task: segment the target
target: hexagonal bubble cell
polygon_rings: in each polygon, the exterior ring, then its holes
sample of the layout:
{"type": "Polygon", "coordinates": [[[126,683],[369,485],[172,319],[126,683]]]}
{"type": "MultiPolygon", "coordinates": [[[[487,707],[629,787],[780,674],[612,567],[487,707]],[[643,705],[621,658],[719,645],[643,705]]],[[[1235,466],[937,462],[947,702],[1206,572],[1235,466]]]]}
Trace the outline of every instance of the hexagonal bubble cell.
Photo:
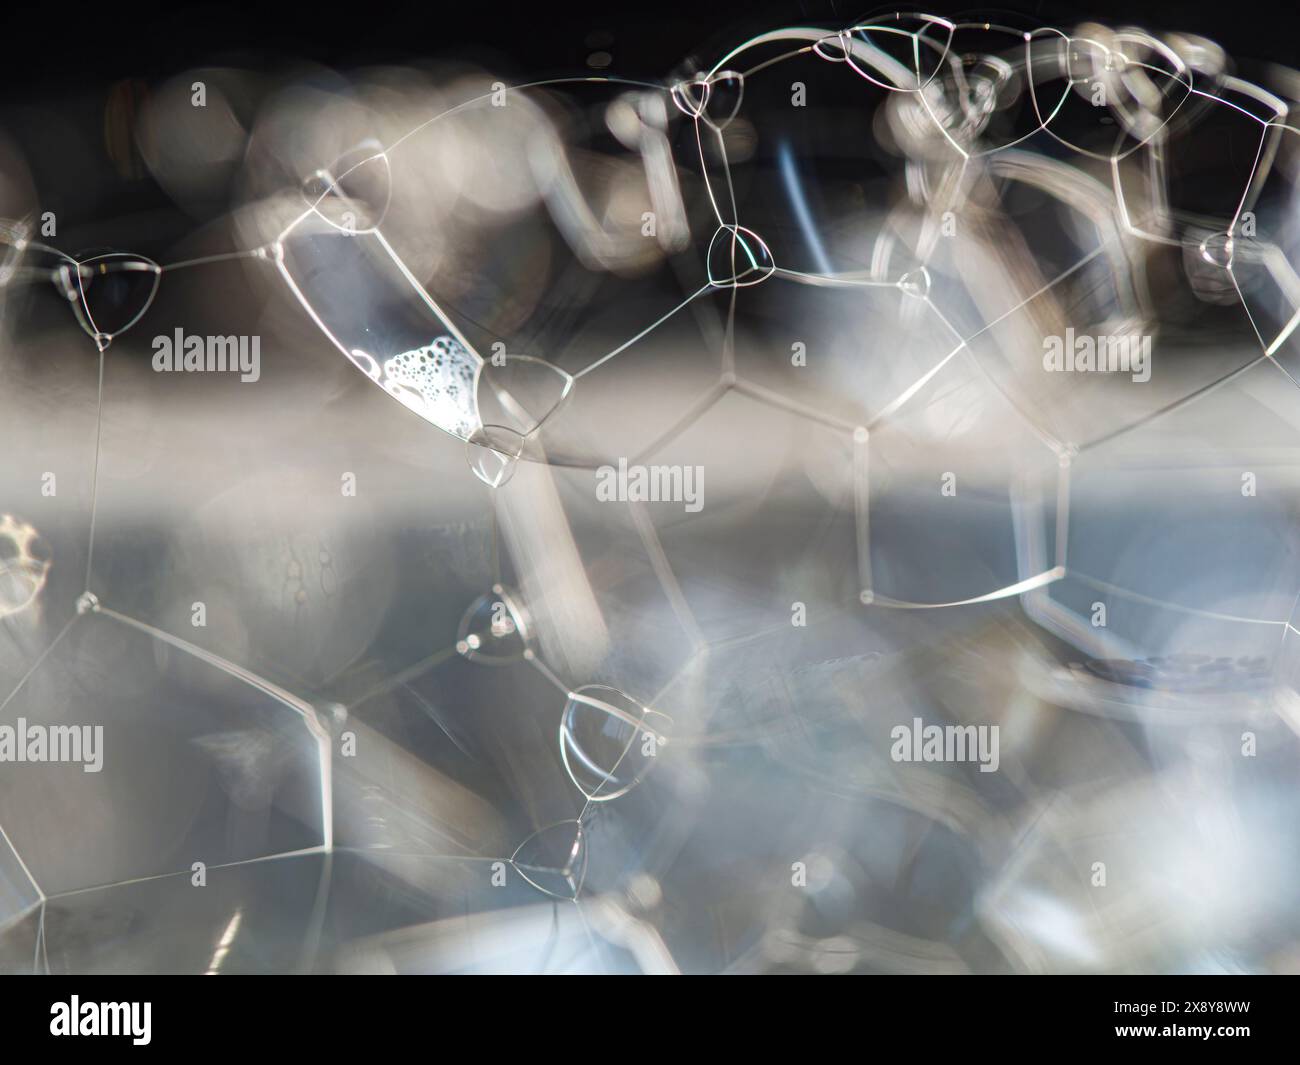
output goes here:
{"type": "Polygon", "coordinates": [[[560,728],[561,755],[566,769],[574,783],[592,802],[608,801],[626,794],[645,778],[667,741],[672,720],[668,715],[646,707],[616,689],[603,685],[587,685],[571,693],[564,710],[560,728]]]}
{"type": "MultiPolygon", "coordinates": [[[[908,153],[949,160],[959,149],[971,156],[986,156],[1012,146],[1039,133],[1071,90],[1069,81],[1054,82],[1030,95],[1029,82],[1054,78],[1055,66],[1031,52],[1027,27],[1037,28],[1031,21],[1019,26],[985,22],[961,22],[949,28],[936,25],[917,36],[917,58],[924,64],[926,83],[920,92],[894,92],[887,101],[892,126],[908,153]]],[[[898,35],[875,34],[876,40],[902,40],[898,35]]]]}
{"type": "Polygon", "coordinates": [[[1257,197],[1234,220],[1229,230],[1204,237],[1197,251],[1201,259],[1231,283],[1234,292],[1239,294],[1265,352],[1294,379],[1300,372],[1300,298],[1295,279],[1300,276],[1300,230],[1295,223],[1300,196],[1292,178],[1300,164],[1300,132],[1288,125],[1269,129],[1269,148],[1276,152],[1273,167],[1262,172],[1257,197]]]}
{"type": "Polygon", "coordinates": [[[1056,28],[1037,29],[1025,35],[1027,90],[1035,115],[1052,138],[1071,151],[1103,161],[1122,159],[1151,142],[1164,146],[1172,119],[1178,116],[1192,89],[1191,75],[1180,57],[1166,44],[1139,31],[1112,33],[1094,25],[1083,34],[1071,36],[1056,28]]]}
{"type": "MultiPolygon", "coordinates": [[[[49,899],[39,917],[35,947],[25,960],[40,974],[228,974],[309,971],[334,956],[328,928],[323,936],[324,895],[338,890],[330,875],[334,860],[318,852],[208,868],[201,888],[196,888],[191,871],[82,890],[49,899]],[[126,936],[136,946],[128,953],[113,948],[126,936]]],[[[6,971],[6,938],[0,938],[0,971],[6,971]]]]}
{"type": "MultiPolygon", "coordinates": [[[[28,908],[20,917],[0,921],[0,974],[183,974],[230,975],[280,972],[422,974],[536,972],[540,973],[636,971],[615,957],[593,956],[601,946],[577,908],[556,906],[521,874],[496,887],[484,863],[409,859],[390,852],[364,855],[340,851],[296,855],[209,869],[203,890],[195,890],[188,872],[70,893],[28,908]],[[127,955],[116,948],[128,936],[137,947],[127,955]]],[[[568,896],[567,882],[556,885],[568,896]]]]}
{"type": "Polygon", "coordinates": [[[193,874],[199,862],[205,869],[328,846],[332,835],[328,737],[310,707],[267,684],[254,683],[237,667],[173,637],[156,638],[132,622],[94,611],[78,618],[9,701],[0,730],[7,765],[0,777],[0,824],[33,881],[49,897],[146,877],[193,874]]]}

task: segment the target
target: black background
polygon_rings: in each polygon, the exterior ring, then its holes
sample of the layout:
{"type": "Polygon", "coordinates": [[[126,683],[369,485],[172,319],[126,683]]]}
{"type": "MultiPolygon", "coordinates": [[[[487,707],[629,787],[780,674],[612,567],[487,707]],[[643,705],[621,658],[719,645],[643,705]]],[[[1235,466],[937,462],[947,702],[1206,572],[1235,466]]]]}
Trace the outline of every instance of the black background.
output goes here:
{"type": "Polygon", "coordinates": [[[462,983],[335,977],[326,985],[285,977],[237,980],[57,977],[4,982],[1,1009],[6,1049],[118,1054],[186,1052],[207,1057],[234,1052],[288,1050],[297,1061],[319,1051],[336,1061],[351,1053],[373,1056],[400,1049],[436,1059],[450,1054],[508,1059],[569,1051],[576,1024],[583,1038],[624,1056],[633,1041],[648,1055],[679,1057],[688,1044],[694,1057],[739,1051],[760,1038],[766,1055],[781,1060],[838,1051],[862,1053],[885,1042],[930,1056],[944,1050],[983,1055],[1017,1050],[1045,1052],[1127,1051],[1127,1056],[1159,1054],[1243,1062],[1292,1047],[1293,985],[1273,979],[1140,977],[1028,979],[983,977],[916,982],[882,978],[854,987],[864,998],[850,1010],[829,1010],[821,986],[784,981],[743,988],[758,1000],[741,1011],[659,985],[653,1006],[575,1006],[575,995],[597,1000],[584,986],[531,984],[502,995],[493,987],[462,983]],[[50,1037],[51,1004],[75,994],[84,1002],[151,1001],[152,1042],[136,1048],[129,1039],[50,1037]],[[1250,1001],[1249,1013],[1139,1016],[1114,1012],[1114,1002],[1250,1001]],[[1116,1037],[1115,1025],[1248,1025],[1251,1035],[1234,1039],[1116,1037]]]}
{"type": "MultiPolygon", "coordinates": [[[[677,0],[596,3],[589,0],[529,3],[512,0],[476,0],[466,3],[360,0],[356,2],[231,4],[143,2],[105,3],[27,3],[7,6],[2,23],[5,45],[0,71],[0,91],[50,94],[96,88],[129,76],[149,80],[205,63],[222,61],[273,69],[288,56],[341,67],[442,56],[495,58],[533,76],[583,73],[593,30],[612,34],[613,71],[627,77],[661,77],[694,53],[712,58],[717,50],[762,30],[802,22],[838,27],[887,8],[861,7],[839,0],[784,0],[741,3],[677,0]]],[[[1125,3],[1108,0],[1077,4],[1052,1],[970,8],[942,2],[911,7],[949,16],[966,14],[994,20],[1001,11],[1065,28],[1087,18],[1154,29],[1177,29],[1209,36],[1235,55],[1300,65],[1300,11],[1293,5],[1253,1],[1229,3],[1166,2],[1125,3]]]]}
{"type": "MultiPolygon", "coordinates": [[[[517,0],[478,0],[454,5],[437,0],[354,0],[314,3],[268,0],[254,4],[182,3],[141,0],[59,3],[25,1],[5,8],[0,19],[0,133],[14,141],[36,180],[41,209],[56,211],[62,248],[72,253],[116,247],[158,256],[193,229],[198,219],[182,214],[146,172],[124,178],[108,155],[104,125],[110,99],[138,100],[164,78],[201,66],[223,66],[292,77],[316,64],[345,73],[363,66],[451,59],[472,62],[511,82],[606,73],[658,83],[709,65],[753,34],[802,23],[839,29],[896,7],[855,7],[841,0],[760,0],[744,3],[685,0],[521,2],[517,0]],[[594,68],[587,61],[596,50],[611,53],[608,67],[594,68]]],[[[1273,8],[1260,0],[1219,4],[1160,1],[1140,4],[1101,0],[1082,5],[1049,1],[976,8],[940,2],[919,9],[960,19],[1070,28],[1085,20],[1201,34],[1223,45],[1246,77],[1258,76],[1260,60],[1300,67],[1300,10],[1273,8]]]]}

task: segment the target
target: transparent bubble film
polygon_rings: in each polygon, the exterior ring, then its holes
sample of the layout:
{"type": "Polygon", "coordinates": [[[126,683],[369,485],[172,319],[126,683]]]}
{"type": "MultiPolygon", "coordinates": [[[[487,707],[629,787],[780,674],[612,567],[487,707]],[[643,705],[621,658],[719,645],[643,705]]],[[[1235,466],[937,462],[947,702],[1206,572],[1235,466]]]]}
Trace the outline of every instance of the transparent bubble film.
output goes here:
{"type": "Polygon", "coordinates": [[[0,973],[1080,973],[1295,972],[1300,960],[1300,182],[1300,73],[1240,61],[1199,35],[1082,20],[1061,26],[892,11],[844,25],[812,19],[700,50],[657,78],[619,76],[617,46],[593,34],[585,72],[529,81],[475,59],[355,68],[206,66],[108,95],[104,181],[149,182],[167,197],[167,217],[93,210],[94,161],[60,170],[0,117],[0,973]]]}

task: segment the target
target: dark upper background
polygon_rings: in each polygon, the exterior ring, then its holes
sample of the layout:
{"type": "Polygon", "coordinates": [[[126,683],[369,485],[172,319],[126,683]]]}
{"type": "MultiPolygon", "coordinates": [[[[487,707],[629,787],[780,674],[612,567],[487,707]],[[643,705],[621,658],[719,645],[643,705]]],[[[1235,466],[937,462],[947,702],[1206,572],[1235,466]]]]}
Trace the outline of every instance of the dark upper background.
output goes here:
{"type": "MultiPolygon", "coordinates": [[[[248,5],[133,0],[61,3],[20,0],[4,13],[5,56],[0,66],[0,92],[72,92],[128,77],[150,79],[214,61],[272,65],[287,56],[343,67],[445,54],[495,56],[532,75],[584,71],[593,31],[611,34],[612,70],[627,76],[660,76],[699,48],[707,55],[756,31],[798,21],[845,25],[884,7],[838,0],[755,0],[745,3],[692,0],[594,3],[589,0],[491,0],[454,4],[439,0],[331,0],[318,4],[274,0],[248,5]]],[[[1086,17],[1205,34],[1235,54],[1300,65],[1300,9],[1271,0],[1209,3],[1202,0],[1143,0],[1139,3],[1105,0],[1077,4],[1048,0],[977,8],[942,2],[902,6],[941,14],[1013,12],[1063,27],[1086,17]]]]}
{"type": "MultiPolygon", "coordinates": [[[[453,5],[440,0],[330,0],[317,4],[272,0],[246,5],[125,0],[91,3],[20,0],[1,19],[4,49],[0,69],[0,132],[15,141],[36,183],[41,209],[56,210],[60,221],[59,245],[66,250],[125,246],[149,255],[192,230],[196,219],[182,215],[146,173],[126,180],[116,173],[105,148],[105,105],[113,89],[128,79],[138,86],[205,64],[282,72],[296,59],[341,69],[442,57],[476,60],[509,80],[596,73],[586,62],[593,51],[610,52],[609,73],[657,81],[686,66],[710,65],[723,52],[762,30],[803,22],[841,28],[885,8],[836,0],[647,0],[631,2],[476,0],[453,5]]],[[[1239,0],[1227,5],[1199,0],[1156,0],[1139,4],[1100,0],[1077,6],[1054,0],[978,8],[940,2],[918,5],[901,6],[1020,25],[1020,19],[1066,28],[1086,19],[1200,33],[1217,41],[1237,58],[1269,60],[1300,67],[1300,10],[1272,8],[1267,0],[1239,0]]]]}

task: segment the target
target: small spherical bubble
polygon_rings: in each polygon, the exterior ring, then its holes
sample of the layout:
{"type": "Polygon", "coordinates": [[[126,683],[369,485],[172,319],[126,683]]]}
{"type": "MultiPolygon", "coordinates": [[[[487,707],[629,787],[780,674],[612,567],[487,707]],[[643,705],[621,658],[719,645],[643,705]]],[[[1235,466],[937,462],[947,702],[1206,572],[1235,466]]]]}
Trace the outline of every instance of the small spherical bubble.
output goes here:
{"type": "Polygon", "coordinates": [[[560,730],[562,760],[574,784],[593,802],[609,801],[625,794],[642,781],[667,743],[672,721],[667,715],[648,708],[616,689],[602,685],[587,685],[571,693],[565,707],[560,730]]]}
{"type": "Polygon", "coordinates": [[[928,299],[931,287],[931,275],[925,267],[920,267],[905,274],[898,283],[899,287],[906,295],[918,299],[928,299]]]}
{"type": "Polygon", "coordinates": [[[716,229],[707,252],[708,281],[713,287],[724,288],[754,286],[768,279],[776,269],[770,248],[757,233],[743,226],[725,224],[716,229]]]}
{"type": "Polygon", "coordinates": [[[481,664],[496,665],[506,664],[527,657],[532,636],[530,622],[526,611],[516,594],[498,584],[493,591],[478,598],[470,605],[462,619],[456,645],[458,652],[481,664]]]}
{"type": "Polygon", "coordinates": [[[568,820],[543,828],[526,838],[515,851],[510,860],[511,864],[526,881],[542,892],[553,897],[571,900],[579,896],[585,876],[587,861],[586,841],[581,822],[577,820],[568,820]]]}
{"type": "Polygon", "coordinates": [[[513,429],[495,425],[485,425],[473,430],[466,442],[466,452],[471,471],[484,483],[493,488],[499,488],[505,485],[513,475],[515,467],[523,446],[523,437],[513,429]]]}

